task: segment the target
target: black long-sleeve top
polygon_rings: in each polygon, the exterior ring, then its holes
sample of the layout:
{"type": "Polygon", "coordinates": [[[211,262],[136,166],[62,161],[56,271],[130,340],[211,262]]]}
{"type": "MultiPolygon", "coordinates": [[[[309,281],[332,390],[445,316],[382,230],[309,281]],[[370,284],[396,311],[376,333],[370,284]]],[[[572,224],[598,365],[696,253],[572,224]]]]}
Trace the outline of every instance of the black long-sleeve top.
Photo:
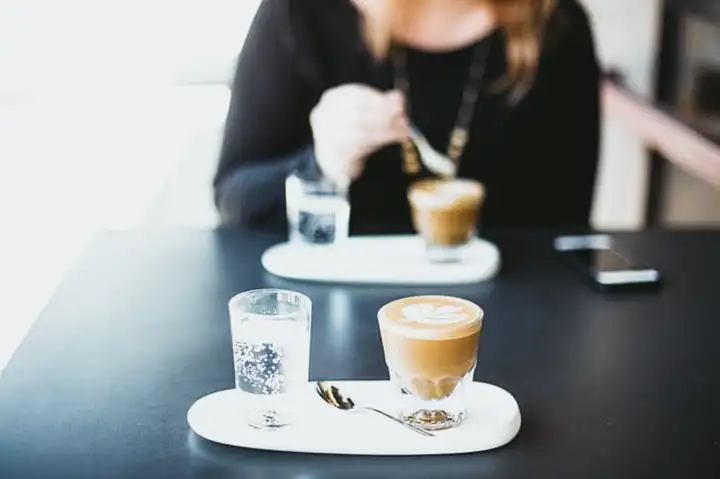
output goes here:
{"type": "MultiPolygon", "coordinates": [[[[359,14],[349,0],[263,0],[238,61],[220,160],[214,183],[216,205],[224,222],[265,229],[285,227],[285,178],[295,169],[316,169],[309,115],[325,90],[347,83],[363,83],[385,91],[393,88],[392,62],[374,62],[362,40],[359,14]]],[[[458,176],[478,179],[486,185],[487,197],[480,220],[483,227],[581,227],[588,226],[599,154],[599,72],[589,20],[576,0],[561,0],[549,22],[533,87],[518,101],[511,101],[510,95],[495,88],[506,71],[505,34],[499,29],[480,41],[490,46],[483,91],[478,100],[468,144],[459,165],[458,176]]],[[[475,44],[449,52],[428,52],[408,48],[407,62],[412,120],[438,151],[445,151],[455,121],[475,44]]],[[[351,232],[397,232],[410,230],[410,218],[406,190],[411,182],[432,175],[427,170],[412,176],[403,172],[400,145],[392,145],[370,156],[363,175],[350,186],[351,232]]]]}

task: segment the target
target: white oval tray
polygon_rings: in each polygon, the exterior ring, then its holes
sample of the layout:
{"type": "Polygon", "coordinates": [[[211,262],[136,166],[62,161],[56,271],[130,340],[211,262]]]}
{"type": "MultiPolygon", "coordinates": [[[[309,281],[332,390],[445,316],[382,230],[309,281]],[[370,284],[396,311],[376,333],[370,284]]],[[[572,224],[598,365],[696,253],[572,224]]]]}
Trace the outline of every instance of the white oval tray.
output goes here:
{"type": "MultiPolygon", "coordinates": [[[[437,432],[435,437],[422,436],[375,413],[357,410],[348,412],[335,409],[325,403],[316,395],[313,384],[309,384],[302,402],[305,409],[294,424],[272,431],[257,430],[247,425],[243,415],[243,393],[236,390],[221,391],[201,398],[190,409],[187,416],[189,425],[196,434],[210,441],[226,445],[254,449],[324,454],[393,456],[424,455],[445,455],[478,452],[500,447],[510,442],[519,433],[521,418],[519,407],[512,395],[497,386],[476,382],[468,385],[469,405],[467,418],[459,428],[437,432]]],[[[391,386],[388,381],[338,381],[333,383],[358,404],[372,406],[388,411],[392,411],[391,386]]]]}
{"type": "Polygon", "coordinates": [[[283,278],[322,282],[369,284],[456,285],[477,283],[490,279],[496,275],[500,267],[500,252],[494,244],[480,239],[473,240],[463,252],[463,260],[456,263],[432,263],[427,260],[423,241],[418,236],[362,236],[350,238],[343,243],[335,245],[315,245],[299,243],[283,243],[270,248],[262,255],[262,265],[270,273],[283,278]]]}

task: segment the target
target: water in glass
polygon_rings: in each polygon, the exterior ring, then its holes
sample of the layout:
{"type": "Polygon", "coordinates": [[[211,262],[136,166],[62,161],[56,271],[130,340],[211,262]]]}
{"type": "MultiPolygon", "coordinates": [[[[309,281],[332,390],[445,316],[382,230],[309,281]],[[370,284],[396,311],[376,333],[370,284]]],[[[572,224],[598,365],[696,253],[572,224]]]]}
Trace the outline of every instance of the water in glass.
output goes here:
{"type": "Polygon", "coordinates": [[[313,244],[329,244],[341,242],[348,237],[348,230],[350,214],[350,206],[345,194],[330,183],[325,180],[310,181],[303,179],[296,175],[292,175],[287,179],[286,188],[287,214],[291,241],[313,244]]]}
{"type": "Polygon", "coordinates": [[[281,427],[291,423],[294,417],[294,408],[303,392],[308,381],[309,351],[310,340],[309,311],[304,305],[277,300],[269,314],[255,313],[231,308],[231,324],[236,388],[243,396],[243,402],[246,406],[249,424],[254,427],[263,428],[272,428],[281,427]]]}

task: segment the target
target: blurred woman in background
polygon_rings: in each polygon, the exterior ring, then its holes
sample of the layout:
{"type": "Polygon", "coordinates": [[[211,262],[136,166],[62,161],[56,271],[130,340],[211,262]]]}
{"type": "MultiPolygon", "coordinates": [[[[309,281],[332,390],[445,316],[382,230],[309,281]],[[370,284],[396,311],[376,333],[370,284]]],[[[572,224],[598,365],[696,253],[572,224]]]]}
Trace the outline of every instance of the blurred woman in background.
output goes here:
{"type": "Polygon", "coordinates": [[[437,151],[446,152],[458,164],[458,175],[484,182],[488,196],[481,215],[484,227],[588,226],[598,161],[600,75],[589,21],[582,7],[574,0],[263,0],[239,59],[220,160],[214,184],[216,204],[224,222],[258,228],[282,228],[285,224],[285,179],[294,169],[314,169],[337,184],[348,187],[351,206],[351,232],[392,233],[412,230],[406,190],[411,183],[433,175],[418,161],[408,137],[411,124],[423,133],[437,151]]]}

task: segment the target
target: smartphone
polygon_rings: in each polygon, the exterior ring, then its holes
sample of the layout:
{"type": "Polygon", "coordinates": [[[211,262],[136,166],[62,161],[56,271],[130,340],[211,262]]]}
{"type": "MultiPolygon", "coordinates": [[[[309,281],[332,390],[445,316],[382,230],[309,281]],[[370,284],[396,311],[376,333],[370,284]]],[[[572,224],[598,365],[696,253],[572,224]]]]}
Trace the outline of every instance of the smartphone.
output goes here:
{"type": "Polygon", "coordinates": [[[660,273],[657,269],[637,264],[630,256],[628,252],[622,251],[615,244],[612,237],[608,235],[592,235],[588,236],[562,236],[555,239],[553,248],[560,253],[574,269],[582,274],[585,279],[589,280],[592,286],[602,291],[629,291],[654,290],[659,287],[661,278],[660,273]]]}

